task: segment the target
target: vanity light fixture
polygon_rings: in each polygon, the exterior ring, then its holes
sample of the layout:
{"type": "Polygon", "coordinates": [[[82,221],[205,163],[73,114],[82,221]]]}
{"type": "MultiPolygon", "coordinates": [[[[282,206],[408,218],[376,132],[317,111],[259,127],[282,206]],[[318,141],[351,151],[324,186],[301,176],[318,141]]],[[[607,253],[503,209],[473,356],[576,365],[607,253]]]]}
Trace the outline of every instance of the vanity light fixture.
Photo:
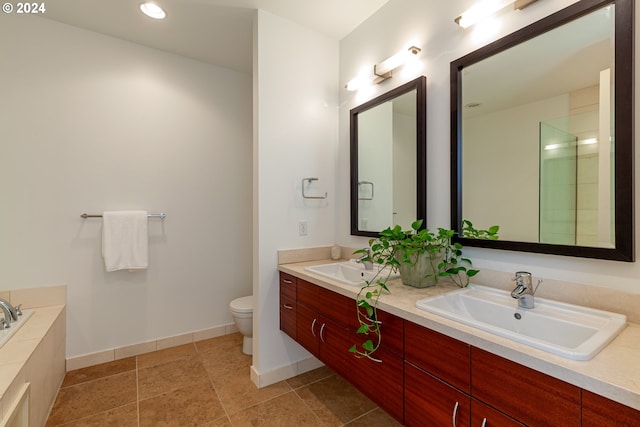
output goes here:
{"type": "Polygon", "coordinates": [[[420,53],[421,49],[415,46],[410,46],[410,47],[399,52],[379,63],[373,66],[373,75],[361,74],[348,82],[344,87],[349,91],[354,91],[372,83],[377,84],[391,77],[394,70],[402,66],[414,58],[420,53]]]}
{"type": "Polygon", "coordinates": [[[484,0],[472,7],[453,20],[461,27],[467,28],[491,16],[497,12],[512,4],[513,4],[513,9],[520,10],[528,6],[538,0],[484,0]]]}
{"type": "Polygon", "coordinates": [[[166,13],[161,7],[154,3],[150,2],[147,2],[140,5],[140,10],[146,15],[154,19],[163,19],[166,17],[166,13]]]}

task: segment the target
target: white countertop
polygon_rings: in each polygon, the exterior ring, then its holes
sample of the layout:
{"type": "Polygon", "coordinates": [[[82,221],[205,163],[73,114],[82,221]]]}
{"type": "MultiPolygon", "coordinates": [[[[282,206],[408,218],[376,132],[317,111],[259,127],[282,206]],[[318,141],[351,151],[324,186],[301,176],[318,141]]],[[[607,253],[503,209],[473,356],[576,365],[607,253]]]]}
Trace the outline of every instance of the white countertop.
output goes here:
{"type": "MultiPolygon", "coordinates": [[[[613,341],[590,361],[576,361],[552,354],[463,324],[419,309],[415,305],[417,300],[457,289],[457,285],[441,282],[434,287],[418,289],[404,285],[397,279],[387,283],[390,293],[381,295],[378,307],[383,310],[409,321],[419,324],[474,346],[562,380],[636,409],[640,411],[640,324],[630,323],[613,341]]],[[[360,288],[344,284],[304,270],[308,266],[330,263],[336,261],[326,260],[281,264],[279,270],[343,295],[355,299],[360,288]]]]}

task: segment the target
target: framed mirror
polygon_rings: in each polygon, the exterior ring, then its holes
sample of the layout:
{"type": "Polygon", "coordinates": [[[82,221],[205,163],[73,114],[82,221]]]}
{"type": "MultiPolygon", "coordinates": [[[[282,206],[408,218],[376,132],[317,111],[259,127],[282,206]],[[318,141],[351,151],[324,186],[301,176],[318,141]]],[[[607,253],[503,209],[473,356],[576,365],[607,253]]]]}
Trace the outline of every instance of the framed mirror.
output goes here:
{"type": "Polygon", "coordinates": [[[375,237],[386,228],[398,224],[404,229],[408,229],[413,221],[426,218],[426,78],[422,76],[354,108],[350,112],[351,234],[355,235],[375,237]]]}
{"type": "Polygon", "coordinates": [[[451,63],[452,228],[460,231],[462,219],[469,219],[477,228],[500,225],[500,239],[496,241],[459,238],[463,245],[562,255],[625,261],[634,261],[634,144],[633,137],[634,21],[633,0],[582,0],[566,8],[451,63]]]}

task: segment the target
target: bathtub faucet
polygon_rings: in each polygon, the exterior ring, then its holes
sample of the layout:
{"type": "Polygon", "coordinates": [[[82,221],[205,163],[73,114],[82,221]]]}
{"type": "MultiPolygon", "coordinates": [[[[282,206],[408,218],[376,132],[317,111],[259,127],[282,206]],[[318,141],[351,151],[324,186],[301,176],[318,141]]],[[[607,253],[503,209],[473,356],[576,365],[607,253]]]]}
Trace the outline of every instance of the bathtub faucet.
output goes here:
{"type": "Polygon", "coordinates": [[[18,320],[19,310],[14,307],[7,301],[1,298],[0,299],[0,307],[4,313],[4,321],[5,319],[4,327],[7,328],[11,322],[14,322],[18,320]]]}

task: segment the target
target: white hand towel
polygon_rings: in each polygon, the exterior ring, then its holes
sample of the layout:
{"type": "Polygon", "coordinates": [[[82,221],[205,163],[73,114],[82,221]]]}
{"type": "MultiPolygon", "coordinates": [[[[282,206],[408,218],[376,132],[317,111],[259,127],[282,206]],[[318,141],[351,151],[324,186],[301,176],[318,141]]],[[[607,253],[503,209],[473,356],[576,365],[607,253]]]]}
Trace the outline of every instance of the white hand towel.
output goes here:
{"type": "Polygon", "coordinates": [[[108,211],[103,213],[103,221],[102,250],[107,272],[125,269],[146,269],[148,265],[148,217],[146,211],[108,211]]]}

